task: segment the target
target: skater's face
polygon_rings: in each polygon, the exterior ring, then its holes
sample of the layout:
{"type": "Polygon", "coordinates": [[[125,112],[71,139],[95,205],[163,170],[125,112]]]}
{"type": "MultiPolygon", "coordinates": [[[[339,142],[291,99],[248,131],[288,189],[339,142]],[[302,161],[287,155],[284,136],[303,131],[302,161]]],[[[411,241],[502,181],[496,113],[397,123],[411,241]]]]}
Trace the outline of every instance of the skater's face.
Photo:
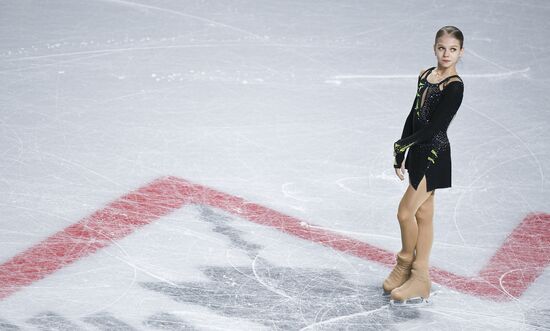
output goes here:
{"type": "Polygon", "coordinates": [[[436,43],[434,46],[434,51],[437,58],[438,63],[439,67],[448,68],[454,67],[463,53],[464,49],[460,47],[460,41],[448,34],[444,34],[444,35],[438,38],[436,43]]]}

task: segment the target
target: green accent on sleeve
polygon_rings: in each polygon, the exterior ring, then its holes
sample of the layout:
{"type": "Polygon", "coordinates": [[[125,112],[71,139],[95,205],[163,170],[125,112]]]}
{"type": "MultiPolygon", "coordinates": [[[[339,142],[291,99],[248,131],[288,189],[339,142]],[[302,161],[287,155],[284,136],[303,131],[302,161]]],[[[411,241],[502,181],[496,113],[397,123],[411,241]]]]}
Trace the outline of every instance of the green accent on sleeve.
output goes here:
{"type": "Polygon", "coordinates": [[[403,152],[408,148],[414,144],[414,142],[411,143],[405,146],[402,146],[396,143],[395,146],[398,150],[399,152],[403,152]]]}
{"type": "Polygon", "coordinates": [[[434,158],[433,160],[431,157],[428,157],[428,161],[429,160],[433,163],[435,164],[434,158]]]}
{"type": "Polygon", "coordinates": [[[433,153],[437,158],[437,154],[433,148],[431,151],[432,155],[433,153]]]}

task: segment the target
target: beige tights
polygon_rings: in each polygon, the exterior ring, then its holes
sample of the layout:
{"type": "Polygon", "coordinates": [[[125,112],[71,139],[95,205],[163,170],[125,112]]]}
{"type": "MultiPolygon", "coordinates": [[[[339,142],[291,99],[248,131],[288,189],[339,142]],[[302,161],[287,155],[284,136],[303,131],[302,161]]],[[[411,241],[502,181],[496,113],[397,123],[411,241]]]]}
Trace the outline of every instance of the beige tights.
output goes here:
{"type": "Polygon", "coordinates": [[[397,217],[401,228],[402,249],[398,254],[398,264],[392,273],[386,280],[384,286],[384,291],[391,291],[392,299],[398,300],[402,300],[416,296],[428,297],[431,285],[428,272],[429,260],[433,239],[434,191],[426,192],[426,178],[424,175],[416,191],[410,184],[399,204],[397,217]],[[399,265],[399,260],[414,261],[412,266],[408,263],[399,265]],[[401,271],[405,265],[409,270],[401,271]],[[398,274],[401,278],[395,276],[398,274]],[[409,271],[412,267],[412,272],[409,271]]]}

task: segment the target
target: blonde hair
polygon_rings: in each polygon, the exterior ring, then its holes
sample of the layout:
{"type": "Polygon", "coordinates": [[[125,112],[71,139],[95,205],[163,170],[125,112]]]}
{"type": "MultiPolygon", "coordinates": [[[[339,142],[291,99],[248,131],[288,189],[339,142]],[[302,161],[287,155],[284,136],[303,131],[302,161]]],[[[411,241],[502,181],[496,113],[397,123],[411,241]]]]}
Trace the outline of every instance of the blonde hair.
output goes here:
{"type": "Polygon", "coordinates": [[[461,31],[461,30],[454,26],[444,26],[437,31],[435,38],[435,43],[437,43],[437,39],[445,34],[449,34],[450,35],[458,40],[459,40],[461,49],[463,48],[464,37],[462,32],[461,31]]]}

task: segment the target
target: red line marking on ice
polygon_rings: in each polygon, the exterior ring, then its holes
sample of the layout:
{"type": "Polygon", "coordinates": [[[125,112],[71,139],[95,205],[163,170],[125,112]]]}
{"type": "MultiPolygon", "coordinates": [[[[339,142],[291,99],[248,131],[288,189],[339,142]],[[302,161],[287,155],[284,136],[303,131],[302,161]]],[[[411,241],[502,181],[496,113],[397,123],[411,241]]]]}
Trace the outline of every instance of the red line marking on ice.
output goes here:
{"type": "MultiPolygon", "coordinates": [[[[303,221],[268,208],[222,192],[175,177],[163,177],[137,190],[125,195],[98,211],[15,256],[0,266],[0,300],[72,263],[73,262],[125,237],[140,228],[188,204],[203,204],[218,208],[247,220],[263,225],[270,226],[297,237],[324,245],[343,252],[390,267],[394,264],[394,254],[364,242],[316,227],[304,226],[303,221]]],[[[476,277],[460,276],[433,266],[430,271],[432,280],[440,284],[464,293],[495,300],[507,300],[519,297],[540,275],[550,262],[550,214],[542,213],[533,213],[528,215],[508,237],[488,263],[476,277]]]]}

